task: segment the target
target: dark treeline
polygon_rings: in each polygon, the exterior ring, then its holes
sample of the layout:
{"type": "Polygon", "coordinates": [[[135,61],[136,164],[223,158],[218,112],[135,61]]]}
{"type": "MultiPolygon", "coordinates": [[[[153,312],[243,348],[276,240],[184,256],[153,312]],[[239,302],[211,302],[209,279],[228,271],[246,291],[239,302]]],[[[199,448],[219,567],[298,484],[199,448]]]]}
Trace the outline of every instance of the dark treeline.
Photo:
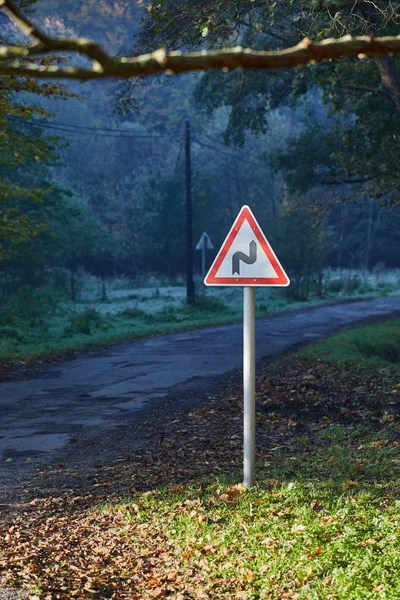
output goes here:
{"type": "MultiPolygon", "coordinates": [[[[249,204],[278,254],[293,283],[288,293],[305,299],[311,290],[321,293],[325,267],[364,269],[400,267],[400,213],[394,207],[397,198],[386,190],[397,185],[385,173],[394,168],[397,145],[387,146],[388,123],[397,110],[383,99],[378,108],[374,95],[351,98],[345,108],[341,103],[343,91],[332,97],[329,81],[320,70],[312,81],[289,83],[296,90],[297,100],[267,88],[260,102],[260,81],[254,74],[206,74],[203,78],[187,75],[173,79],[166,77],[125,84],[105,82],[65,87],[58,85],[22,83],[2,77],[0,130],[2,134],[0,244],[2,283],[9,286],[56,284],[64,286],[72,296],[74,276],[81,269],[103,278],[123,274],[133,278],[154,272],[174,279],[185,271],[185,177],[183,143],[183,119],[190,118],[192,130],[193,224],[195,242],[205,229],[218,248],[242,204],[249,204]],[[353,138],[356,125],[362,144],[355,144],[353,138]],[[373,179],[378,155],[380,178],[373,179]],[[372,141],[373,119],[378,124],[372,141]]],[[[141,3],[83,1],[77,14],[74,2],[50,2],[37,1],[34,16],[55,32],[83,34],[116,51],[155,43],[148,23],[158,15],[147,15],[142,30],[138,26],[144,10],[141,3]]],[[[353,76],[344,69],[352,63],[344,60],[334,77],[347,82],[353,76]]],[[[227,33],[215,29],[215,39],[227,40],[227,33]]],[[[3,38],[11,35],[3,22],[3,38]]],[[[200,256],[195,256],[196,270],[200,269],[200,256]]],[[[160,40],[168,33],[168,18],[160,40]]],[[[356,77],[369,76],[361,72],[358,64],[356,77]]],[[[260,9],[257,19],[265,19],[260,9]]]]}

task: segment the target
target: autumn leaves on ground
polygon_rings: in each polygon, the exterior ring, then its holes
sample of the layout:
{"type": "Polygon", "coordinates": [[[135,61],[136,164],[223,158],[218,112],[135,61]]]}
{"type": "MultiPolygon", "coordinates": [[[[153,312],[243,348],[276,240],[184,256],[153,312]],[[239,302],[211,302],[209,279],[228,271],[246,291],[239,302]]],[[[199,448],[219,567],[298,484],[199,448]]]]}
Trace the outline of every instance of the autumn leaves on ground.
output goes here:
{"type": "Polygon", "coordinates": [[[0,579],[2,586],[26,591],[28,598],[106,598],[143,599],[160,598],[193,599],[197,598],[344,599],[394,599],[400,597],[400,482],[400,397],[399,348],[400,324],[399,320],[340,335],[257,371],[257,487],[247,492],[241,486],[242,436],[241,391],[239,374],[226,383],[213,395],[205,395],[202,406],[190,412],[155,412],[136,425],[150,437],[151,443],[112,466],[98,466],[96,480],[88,481],[86,488],[70,490],[67,484],[55,495],[31,499],[16,507],[16,513],[2,528],[0,542],[0,579]],[[371,339],[377,340],[375,354],[370,343],[371,339]]]}

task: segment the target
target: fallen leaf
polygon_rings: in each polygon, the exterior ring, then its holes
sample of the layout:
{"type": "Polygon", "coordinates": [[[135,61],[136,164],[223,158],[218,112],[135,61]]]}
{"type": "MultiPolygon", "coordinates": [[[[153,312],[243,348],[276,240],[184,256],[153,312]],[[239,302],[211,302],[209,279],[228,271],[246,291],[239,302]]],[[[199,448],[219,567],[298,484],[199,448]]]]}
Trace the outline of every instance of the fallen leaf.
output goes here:
{"type": "Polygon", "coordinates": [[[298,525],[294,525],[291,530],[291,533],[295,534],[296,533],[300,533],[306,530],[306,526],[300,524],[298,525]]]}
{"type": "Polygon", "coordinates": [[[311,552],[307,555],[309,559],[310,558],[320,555],[323,551],[323,548],[320,546],[318,546],[315,550],[311,552]]]}
{"type": "Polygon", "coordinates": [[[323,518],[322,516],[321,522],[322,524],[326,524],[330,525],[332,524],[336,524],[336,522],[333,518],[332,516],[324,516],[323,518]]]}
{"type": "Polygon", "coordinates": [[[377,543],[377,540],[376,540],[372,538],[368,538],[368,539],[362,541],[358,544],[361,546],[373,545],[377,543]]]}
{"type": "Polygon", "coordinates": [[[319,512],[324,509],[323,508],[322,505],[319,504],[317,500],[313,500],[310,505],[311,509],[315,512],[319,512]]]}

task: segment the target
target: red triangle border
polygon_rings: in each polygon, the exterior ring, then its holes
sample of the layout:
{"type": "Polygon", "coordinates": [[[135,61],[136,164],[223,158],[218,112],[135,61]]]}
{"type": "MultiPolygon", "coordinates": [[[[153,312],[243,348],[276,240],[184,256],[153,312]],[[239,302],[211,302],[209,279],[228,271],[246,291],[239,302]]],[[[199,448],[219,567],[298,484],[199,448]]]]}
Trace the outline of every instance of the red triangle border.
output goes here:
{"type": "Polygon", "coordinates": [[[248,206],[243,206],[240,211],[234,223],[212,265],[204,280],[205,285],[226,286],[226,285],[237,286],[261,286],[265,285],[274,286],[280,286],[284,287],[289,285],[290,281],[279,261],[264,235],[251,210],[248,206]],[[224,259],[240,230],[240,229],[246,219],[254,232],[255,236],[270,262],[277,276],[276,278],[260,278],[238,277],[215,277],[224,259]]]}

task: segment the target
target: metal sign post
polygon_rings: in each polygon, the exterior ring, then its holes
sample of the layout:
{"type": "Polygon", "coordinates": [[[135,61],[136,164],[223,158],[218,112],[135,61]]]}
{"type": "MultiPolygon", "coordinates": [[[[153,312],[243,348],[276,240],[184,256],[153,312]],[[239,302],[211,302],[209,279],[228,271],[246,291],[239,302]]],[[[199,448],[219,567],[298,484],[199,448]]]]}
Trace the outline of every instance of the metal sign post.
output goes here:
{"type": "Polygon", "coordinates": [[[203,279],[205,277],[206,269],[206,255],[207,243],[207,239],[204,235],[203,237],[202,252],[202,275],[203,279]]]}
{"type": "Polygon", "coordinates": [[[214,286],[243,286],[244,297],[243,310],[243,376],[244,430],[244,475],[243,484],[245,488],[249,489],[254,486],[255,478],[255,289],[259,286],[272,286],[283,287],[288,286],[290,282],[278,259],[248,206],[243,206],[214,261],[204,281],[205,285],[214,286]]]}
{"type": "Polygon", "coordinates": [[[243,380],[244,424],[244,479],[243,484],[245,488],[249,489],[254,486],[255,474],[255,291],[255,287],[244,287],[243,304],[243,380]]]}

